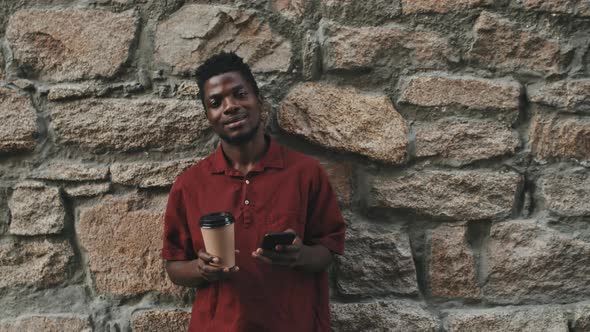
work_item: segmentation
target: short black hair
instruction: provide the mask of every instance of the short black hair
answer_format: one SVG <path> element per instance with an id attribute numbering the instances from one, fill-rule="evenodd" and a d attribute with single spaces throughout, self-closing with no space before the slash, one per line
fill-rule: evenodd
<path id="1" fill-rule="evenodd" d="M 227 52 L 223 51 L 210 57 L 202 64 L 197 68 L 196 73 L 197 83 L 199 90 L 199 96 L 205 110 L 207 109 L 204 98 L 204 86 L 207 80 L 208 80 L 212 77 L 225 73 L 234 71 L 239 72 L 242 76 L 252 87 L 256 96 L 260 96 L 259 89 L 249 66 L 244 62 L 242 58 L 233 52 Z"/>

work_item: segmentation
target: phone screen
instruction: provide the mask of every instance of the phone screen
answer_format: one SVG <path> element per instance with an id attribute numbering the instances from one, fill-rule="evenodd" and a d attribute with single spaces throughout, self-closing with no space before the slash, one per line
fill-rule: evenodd
<path id="1" fill-rule="evenodd" d="M 261 246 L 262 249 L 269 250 L 274 250 L 277 245 L 291 245 L 295 238 L 295 234 L 288 232 L 284 232 L 280 233 L 267 233 L 264 237 Z"/>

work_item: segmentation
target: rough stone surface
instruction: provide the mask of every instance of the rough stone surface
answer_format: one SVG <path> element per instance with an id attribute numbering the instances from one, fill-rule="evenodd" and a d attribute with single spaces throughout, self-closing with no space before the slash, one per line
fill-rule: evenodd
<path id="1" fill-rule="evenodd" d="M 101 195 L 109 192 L 110 188 L 110 183 L 100 183 L 98 184 L 85 184 L 72 187 L 65 188 L 65 193 L 70 197 L 88 197 Z"/>
<path id="2" fill-rule="evenodd" d="M 418 291 L 416 272 L 408 236 L 402 233 L 382 230 L 377 228 L 370 228 L 367 224 L 353 223 L 348 227 L 346 238 L 346 255 L 336 256 L 336 264 L 337 278 L 336 287 L 341 295 L 350 296 L 381 296 L 394 294 L 417 295 Z"/>
<path id="3" fill-rule="evenodd" d="M 61 314 L 57 315 L 45 315 L 23 316 L 16 319 L 0 320 L 0 332 L 14 332 L 33 331 L 56 332 L 91 332 L 92 330 L 91 326 L 87 317 L 76 315 L 66 315 Z"/>
<path id="4" fill-rule="evenodd" d="M 199 89 L 197 83 L 193 81 L 185 81 L 181 82 L 177 90 L 176 95 L 180 97 L 185 97 L 193 99 L 197 99 L 198 97 Z"/>
<path id="5" fill-rule="evenodd" d="M 130 46 L 135 37 L 138 21 L 133 11 L 118 13 L 100 10 L 79 10 L 75 9 L 53 10 L 30 9 L 18 11 L 11 17 L 6 33 L 6 37 L 12 49 L 15 62 L 30 76 L 52 81 L 61 81 L 83 79 L 98 77 L 113 77 L 128 59 Z"/>
<path id="6" fill-rule="evenodd" d="M 68 266 L 73 258 L 73 252 L 70 246 L 66 241 L 59 243 L 53 243 L 45 240 L 43 241 L 38 241 L 19 243 L 6 243 L 0 244 L 0 276 L 0 289 L 24 286 L 33 286 L 39 288 L 45 288 L 59 284 L 66 280 L 68 276 Z"/>
<path id="7" fill-rule="evenodd" d="M 445 323 L 446 332 L 494 332 L 498 331 L 507 332 L 535 332 L 539 331 L 564 332 L 568 332 L 568 327 L 567 320 L 563 312 L 557 307 L 507 307 L 503 308 L 497 308 L 480 310 L 454 311 L 448 311 L 448 316 Z"/>
<path id="8" fill-rule="evenodd" d="M 572 327 L 571 332 L 581 332 L 590 331 L 590 304 L 582 304 L 575 307 L 574 316 L 572 322 Z"/>
<path id="9" fill-rule="evenodd" d="M 474 29 L 475 38 L 468 56 L 471 60 L 476 60 L 481 66 L 501 69 L 507 72 L 518 71 L 529 71 L 547 74 L 557 74 L 563 70 L 565 55 L 558 42 L 546 38 L 541 35 L 529 31 L 517 29 L 513 22 L 501 18 L 497 15 L 487 12 L 482 12 L 476 23 Z"/>
<path id="10" fill-rule="evenodd" d="M 107 179 L 108 175 L 108 167 L 81 164 L 70 161 L 56 161 L 38 168 L 34 171 L 31 177 L 37 179 L 68 181 L 78 181 L 101 180 Z"/>
<path id="11" fill-rule="evenodd" d="M 438 322 L 430 313 L 418 305 L 408 301 L 394 301 L 390 302 L 365 303 L 343 304 L 332 304 L 331 308 L 332 318 L 332 331 L 339 332 L 375 331 L 382 332 L 404 332 L 408 331 L 423 332 L 433 332 L 437 331 Z"/>
<path id="12" fill-rule="evenodd" d="M 79 146 L 96 150 L 118 150 L 127 151 L 145 148 L 169 148 L 191 144 L 202 135 L 209 125 L 201 105 L 195 101 L 163 100 L 150 99 L 130 100 L 106 99 L 95 99 L 76 101 L 67 103 L 53 104 L 50 108 L 51 127 L 55 133 L 57 143 Z"/>
<path id="13" fill-rule="evenodd" d="M 48 100 L 53 101 L 71 99 L 78 99 L 86 97 L 92 96 L 97 93 L 97 89 L 93 85 L 87 84 L 58 84 L 50 87 L 47 97 Z"/>
<path id="14" fill-rule="evenodd" d="M 404 163 L 406 157 L 407 137 L 408 129 L 406 123 L 386 96 L 365 94 L 353 88 L 343 88 L 321 83 L 313 83 L 309 82 L 295 87 L 283 101 L 278 114 L 278 121 L 281 128 L 289 133 L 301 136 L 312 142 L 326 147 L 360 154 L 376 160 L 396 164 Z"/>
<path id="15" fill-rule="evenodd" d="M 28 97 L 19 95 L 8 89 L 0 88 L 0 122 L 2 125 L 0 128 L 0 153 L 5 152 L 32 151 L 36 144 L 35 136 L 38 132 L 35 111 Z"/>
<path id="16" fill-rule="evenodd" d="M 535 157 L 542 160 L 551 158 L 574 159 L 581 161 L 586 161 L 590 160 L 590 120 L 586 118 L 569 118 L 563 117 L 538 115 L 533 118 L 529 136 L 531 148 Z"/>
<path id="17" fill-rule="evenodd" d="M 5 78 L 5 60 L 3 55 L 1 51 L 0 54 L 0 80 L 4 80 Z"/>
<path id="18" fill-rule="evenodd" d="M 222 50 L 233 51 L 239 55 L 257 72 L 286 72 L 291 64 L 291 47 L 290 43 L 271 31 L 267 23 L 262 22 L 253 11 L 240 10 L 228 7 L 192 4 L 184 6 L 167 19 L 158 25 L 155 40 L 155 60 L 172 68 L 172 74 L 183 75 L 189 74 L 194 71 L 199 64 L 212 55 Z"/>
<path id="19" fill-rule="evenodd" d="M 485 6 L 493 4 L 493 0 L 417 0 L 402 0 L 402 10 L 404 14 L 427 13 L 445 13 L 457 11 L 462 11 L 473 8 Z"/>
<path id="20" fill-rule="evenodd" d="M 521 92 L 520 86 L 516 81 L 508 80 L 498 80 L 480 79 L 468 76 L 460 77 L 452 77 L 436 75 L 420 75 L 407 78 L 405 82 L 402 93 L 399 99 L 399 103 L 407 104 L 424 107 L 448 107 L 452 106 L 478 110 L 505 110 L 513 112 L 515 115 L 518 113 L 519 99 Z"/>
<path id="21" fill-rule="evenodd" d="M 351 201 L 352 192 L 351 191 L 352 180 L 353 173 L 351 164 L 346 162 L 321 162 L 322 166 L 326 172 L 330 180 L 332 186 L 337 195 L 339 200 L 342 204 L 346 206 L 350 205 Z"/>
<path id="22" fill-rule="evenodd" d="M 8 201 L 10 193 L 9 188 L 4 187 L 0 187 L 0 235 L 4 234 L 5 232 L 8 227 L 10 212 L 8 208 Z"/>
<path id="23" fill-rule="evenodd" d="M 137 196 L 131 195 L 122 197 L 106 196 L 98 205 L 81 210 L 78 226 L 76 230 L 81 247 L 88 255 L 89 267 L 97 292 L 103 294 L 112 294 L 127 297 L 152 291 L 181 296 L 182 288 L 173 285 L 166 275 L 161 257 L 162 223 L 165 206 L 165 197 L 151 200 Z"/>
<path id="24" fill-rule="evenodd" d="M 290 20 L 299 21 L 302 19 L 307 7 L 310 5 L 311 1 L 309 0 L 272 0 L 271 4 L 273 11 L 280 13 L 281 15 Z"/>
<path id="25" fill-rule="evenodd" d="M 143 311 L 133 314 L 132 319 L 132 332 L 171 332 L 184 331 L 188 330 L 191 315 L 189 311 L 179 310 L 151 310 L 147 311 Z"/>
<path id="26" fill-rule="evenodd" d="M 160 187 L 164 187 L 172 185 L 177 176 L 185 170 L 194 164 L 198 160 L 192 159 L 185 159 L 176 161 L 156 163 L 116 163 L 111 166 L 111 177 L 113 183 L 136 186 L 141 188 Z"/>
<path id="27" fill-rule="evenodd" d="M 373 23 L 377 23 L 394 18 L 400 15 L 401 11 L 400 0 L 320 0 L 320 6 L 323 17 L 327 17 L 347 23 L 351 22 Z"/>
<path id="28" fill-rule="evenodd" d="M 518 3 L 527 10 L 556 13 L 563 14 L 573 14 L 579 16 L 586 17 L 590 16 L 590 3 L 585 0 L 555 0 L 551 1 L 537 0 L 519 0 Z"/>
<path id="29" fill-rule="evenodd" d="M 577 238 L 575 234 L 562 233 L 543 225 L 535 220 L 514 220 L 495 224 L 491 228 L 487 251 L 489 272 L 484 292 L 487 297 L 499 302 L 516 302 L 524 300 L 538 300 L 550 303 L 556 301 L 563 300 L 574 301 L 590 295 L 590 243 Z"/>
<path id="30" fill-rule="evenodd" d="M 539 84 L 528 87 L 528 94 L 531 102 L 538 104 L 556 108 L 561 111 L 568 112 L 590 112 L 590 79 L 579 79 L 581 80 L 561 81 L 550 84 Z"/>
<path id="31" fill-rule="evenodd" d="M 11 214 L 11 223 L 9 227 L 9 233 L 17 235 L 27 235 L 56 234 L 61 232 L 64 228 L 65 212 L 59 189 L 55 187 L 35 186 L 20 186 L 14 190 L 8 204 Z"/>
<path id="32" fill-rule="evenodd" d="M 448 44 L 447 40 L 434 32 L 409 30 L 397 25 L 389 25 L 377 27 L 364 27 L 358 28 L 345 26 L 329 21 L 323 20 L 320 24 L 321 39 L 323 62 L 323 69 L 327 71 L 336 70 L 358 70 L 377 67 L 391 67 L 404 68 L 408 66 L 419 68 L 436 68 L 445 67 L 447 62 L 454 61 L 456 56 L 455 52 Z"/>
<path id="33" fill-rule="evenodd" d="M 414 124 L 415 136 L 415 156 L 420 157 L 439 157 L 460 164 L 501 156 L 514 154 L 519 144 L 518 132 L 513 131 L 507 126 L 496 122 L 486 121 L 472 121 L 457 119 L 445 120 L 432 123 L 418 122 Z"/>
<path id="34" fill-rule="evenodd" d="M 487 171 L 424 171 L 420 173 L 410 172 L 399 177 L 373 176 L 369 179 L 370 186 L 369 207 L 388 208 L 410 210 L 420 214 L 447 219 L 464 220 L 493 219 L 501 219 L 510 216 L 515 208 L 517 192 L 522 181 L 521 176 L 511 172 L 503 173 Z"/>
<path id="35" fill-rule="evenodd" d="M 588 173 L 570 174 L 565 174 L 546 175 L 539 182 L 539 186 L 541 194 L 544 199 L 546 208 L 550 211 L 561 216 L 590 216 L 590 200 L 587 199 L 590 197 L 590 177 Z"/>
<path id="36" fill-rule="evenodd" d="M 309 32 L 307 32 L 304 37 L 302 43 L 302 75 L 305 80 L 317 80 L 321 75 L 321 46 L 317 34 Z"/>
<path id="37" fill-rule="evenodd" d="M 467 235 L 467 226 L 441 226 L 430 232 L 429 255 L 428 272 L 430 291 L 432 296 L 449 298 L 479 298 L 481 294 L 481 290 L 477 284 L 477 269 L 474 254 L 468 242 Z"/>

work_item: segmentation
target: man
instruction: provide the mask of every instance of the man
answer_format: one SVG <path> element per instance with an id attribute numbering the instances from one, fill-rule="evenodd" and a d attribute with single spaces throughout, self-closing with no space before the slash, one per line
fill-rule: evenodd
<path id="1" fill-rule="evenodd" d="M 295 331 L 299 332 L 330 331 L 327 275 L 326 270 L 332 260 L 333 253 L 343 254 L 345 226 L 335 195 L 324 172 L 316 160 L 281 145 L 265 135 L 261 120 L 263 100 L 249 67 L 236 54 L 223 52 L 208 59 L 197 71 L 197 82 L 200 89 L 200 98 L 213 131 L 220 137 L 220 144 L 215 152 L 180 175 L 172 187 L 165 216 L 164 242 L 162 255 L 166 262 L 167 273 L 174 284 L 199 288 L 193 307 L 189 331 Z M 215 267 L 220 260 L 206 252 L 199 225 L 200 216 L 221 211 L 231 212 L 235 218 L 236 267 L 228 268 Z M 272 251 L 259 248 L 265 232 L 294 232 L 297 236 L 291 245 L 279 246 Z"/>

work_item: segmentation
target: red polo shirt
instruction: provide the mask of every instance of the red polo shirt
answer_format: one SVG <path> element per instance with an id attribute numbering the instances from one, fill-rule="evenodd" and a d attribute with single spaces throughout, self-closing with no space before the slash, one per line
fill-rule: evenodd
<path id="1" fill-rule="evenodd" d="M 204 245 L 198 221 L 202 215 L 222 211 L 231 212 L 235 218 L 235 233 L 236 249 L 241 251 L 236 256 L 236 264 L 241 268 L 231 279 L 213 283 L 206 287 L 199 289 L 193 307 L 189 331 L 219 331 L 223 332 L 240 331 L 257 332 L 274 331 L 297 332 L 330 331 L 329 295 L 327 273 L 309 273 L 263 263 L 251 257 L 251 252 L 260 246 L 264 234 L 268 232 L 279 232 L 292 227 L 305 244 L 321 244 L 335 253 L 342 254 L 344 247 L 345 224 L 338 207 L 337 199 L 325 173 L 316 160 L 270 140 L 269 147 L 265 155 L 246 176 L 229 166 L 220 147 L 212 155 L 196 164 L 178 177 L 171 190 L 166 213 L 162 257 L 166 260 L 192 260 Z"/>

